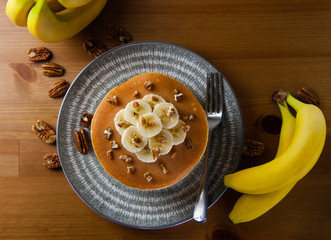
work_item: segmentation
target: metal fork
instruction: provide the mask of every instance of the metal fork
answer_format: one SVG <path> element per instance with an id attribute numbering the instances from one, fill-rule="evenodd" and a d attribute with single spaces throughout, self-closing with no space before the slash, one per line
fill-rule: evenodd
<path id="1" fill-rule="evenodd" d="M 223 112 L 223 86 L 222 77 L 220 73 L 209 73 L 207 76 L 206 99 L 205 106 L 205 110 L 207 117 L 209 131 L 208 132 L 208 140 L 205 155 L 202 175 L 198 193 L 198 197 L 196 201 L 193 217 L 197 222 L 201 223 L 205 222 L 207 217 L 208 199 L 208 186 L 207 181 L 208 163 L 208 159 L 210 152 L 211 136 L 214 129 L 221 123 Z"/>

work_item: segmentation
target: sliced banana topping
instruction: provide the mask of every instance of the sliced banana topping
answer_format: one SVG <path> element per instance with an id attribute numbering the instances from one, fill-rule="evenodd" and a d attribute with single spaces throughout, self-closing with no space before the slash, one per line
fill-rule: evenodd
<path id="1" fill-rule="evenodd" d="M 115 115 L 114 119 L 115 127 L 119 134 L 122 135 L 125 130 L 130 126 L 131 126 L 131 124 L 125 120 L 124 115 L 125 110 L 123 109 L 121 110 Z"/>
<path id="2" fill-rule="evenodd" d="M 134 125 L 136 125 L 140 115 L 143 115 L 147 113 L 152 112 L 152 109 L 148 102 L 141 100 L 133 100 L 127 104 L 124 110 L 124 117 L 126 121 Z"/>
<path id="3" fill-rule="evenodd" d="M 130 126 L 123 132 L 121 140 L 122 145 L 129 151 L 133 153 L 135 153 L 141 151 L 147 144 L 147 138 L 143 137 L 138 131 L 136 127 L 137 126 Z"/>
<path id="4" fill-rule="evenodd" d="M 154 113 L 160 117 L 161 121 L 164 129 L 170 129 L 174 127 L 178 124 L 179 119 L 179 115 L 177 110 L 173 104 L 166 102 L 164 103 L 160 103 L 156 105 L 155 106 L 153 112 Z"/>
<path id="5" fill-rule="evenodd" d="M 137 126 L 137 129 L 141 135 L 147 138 L 153 137 L 154 136 L 161 132 L 162 128 L 162 124 L 160 119 L 156 114 L 152 113 L 147 113 L 145 114 L 140 116 L 136 126 Z"/>
<path id="6" fill-rule="evenodd" d="M 134 100 L 128 103 L 125 108 L 119 111 L 114 118 L 115 128 L 122 137 L 121 140 L 123 147 L 130 152 L 135 154 L 139 160 L 148 163 L 155 162 L 159 156 L 169 153 L 173 145 L 177 145 L 183 143 L 186 137 L 186 134 L 190 127 L 181 120 L 179 120 L 179 115 L 177 110 L 174 105 L 165 101 L 165 99 L 158 95 L 154 94 L 149 94 L 140 99 Z"/>
<path id="7" fill-rule="evenodd" d="M 159 104 L 160 103 L 164 103 L 166 102 L 165 99 L 158 95 L 154 94 L 150 94 L 146 95 L 141 99 L 149 103 L 152 108 L 153 109 L 155 105 Z"/>
<path id="8" fill-rule="evenodd" d="M 187 125 L 181 120 L 179 120 L 177 125 L 169 130 L 170 132 L 173 136 L 173 145 L 177 145 L 183 143 L 186 137 L 186 130 L 188 125 Z"/>
<path id="9" fill-rule="evenodd" d="M 149 149 L 151 149 L 153 156 L 153 158 L 157 158 L 160 155 L 164 155 L 170 152 L 171 149 L 173 144 L 173 137 L 171 133 L 167 130 L 163 129 L 160 133 L 155 136 L 151 138 L 149 138 Z"/>
<path id="10" fill-rule="evenodd" d="M 154 162 L 158 159 L 157 158 L 153 158 L 153 154 L 151 150 L 149 148 L 147 144 L 144 148 L 140 151 L 136 153 L 135 153 L 138 159 L 144 162 L 149 163 Z"/>

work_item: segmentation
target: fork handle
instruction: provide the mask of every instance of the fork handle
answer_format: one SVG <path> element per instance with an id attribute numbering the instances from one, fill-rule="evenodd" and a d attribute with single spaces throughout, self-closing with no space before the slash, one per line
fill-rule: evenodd
<path id="1" fill-rule="evenodd" d="M 208 139 L 206 150 L 206 153 L 204 159 L 202 177 L 200 183 L 198 194 L 198 198 L 197 198 L 193 214 L 193 218 L 198 222 L 201 223 L 205 222 L 207 218 L 208 200 L 208 186 L 207 181 L 208 163 L 207 159 L 208 159 L 210 148 L 210 142 L 212 130 L 209 130 Z"/>

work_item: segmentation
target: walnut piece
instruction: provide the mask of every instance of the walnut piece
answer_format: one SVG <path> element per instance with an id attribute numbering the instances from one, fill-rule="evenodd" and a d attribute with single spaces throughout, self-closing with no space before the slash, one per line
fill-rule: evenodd
<path id="1" fill-rule="evenodd" d="M 88 153 L 89 149 L 89 140 L 87 132 L 83 129 L 80 129 L 80 131 L 75 130 L 74 133 L 74 139 L 77 150 L 83 154 L 84 154 Z"/>
<path id="2" fill-rule="evenodd" d="M 151 182 L 152 178 L 151 174 L 149 172 L 145 172 L 147 173 L 144 173 L 144 176 L 148 182 Z"/>
<path id="3" fill-rule="evenodd" d="M 135 169 L 134 166 L 127 166 L 127 174 L 133 173 Z"/>
<path id="4" fill-rule="evenodd" d="M 46 154 L 44 157 L 45 162 L 44 163 L 43 165 L 48 168 L 50 169 L 54 169 L 62 167 L 61 166 L 61 162 L 60 164 L 59 158 L 57 153 L 52 153 L 54 154 Z"/>
<path id="5" fill-rule="evenodd" d="M 244 156 L 254 157 L 255 156 L 260 156 L 262 153 L 264 149 L 264 144 L 258 141 L 249 139 L 248 140 L 244 140 L 243 153 Z"/>
<path id="6" fill-rule="evenodd" d="M 118 101 L 117 96 L 113 96 L 105 99 L 107 100 L 106 101 L 115 106 L 118 105 Z"/>
<path id="7" fill-rule="evenodd" d="M 44 47 L 38 47 L 36 48 L 32 48 L 28 50 L 28 57 L 30 61 L 35 62 L 47 61 L 48 60 L 52 57 L 52 53 L 48 48 Z"/>
<path id="8" fill-rule="evenodd" d="M 127 43 L 131 41 L 132 39 L 131 35 L 122 28 L 118 26 L 112 25 L 108 25 L 106 29 L 106 33 L 107 37 L 115 41 L 120 44 L 125 43 Z"/>
<path id="9" fill-rule="evenodd" d="M 49 89 L 48 94 L 49 97 L 56 98 L 64 96 L 68 89 L 70 85 L 66 80 L 62 79 L 60 79 L 60 80 L 52 84 Z"/>
<path id="10" fill-rule="evenodd" d="M 43 72 L 42 73 L 47 76 L 52 77 L 59 77 L 63 75 L 65 71 L 65 70 L 61 65 L 51 62 L 48 62 L 44 63 L 40 66 L 43 68 Z"/>
<path id="11" fill-rule="evenodd" d="M 298 99 L 305 103 L 310 104 L 316 105 L 318 107 L 320 106 L 320 102 L 318 97 L 316 93 L 311 89 L 310 88 L 302 87 L 297 93 L 297 95 Z"/>
<path id="12" fill-rule="evenodd" d="M 174 100 L 177 102 L 181 100 L 182 100 L 183 96 L 183 93 L 179 92 L 179 90 L 178 89 L 174 89 L 172 93 L 174 97 Z"/>
<path id="13" fill-rule="evenodd" d="M 133 160 L 131 156 L 124 154 L 123 154 L 119 156 L 119 159 L 125 161 L 123 162 L 129 163 L 133 161 L 131 160 Z"/>
<path id="14" fill-rule="evenodd" d="M 32 131 L 43 141 L 49 144 L 52 144 L 56 142 L 56 134 L 54 130 L 45 122 L 43 120 L 39 120 L 33 125 L 32 126 Z"/>
<path id="15" fill-rule="evenodd" d="M 93 118 L 93 114 L 92 114 L 85 112 L 82 114 L 83 118 L 82 119 L 81 117 L 79 121 L 82 126 L 86 128 L 90 129 L 91 126 L 91 122 Z"/>
<path id="16" fill-rule="evenodd" d="M 89 38 L 89 39 L 83 42 L 83 46 L 87 53 L 95 58 L 101 55 L 105 52 L 107 51 L 107 49 L 101 41 L 97 39 Z"/>
<path id="17" fill-rule="evenodd" d="M 151 81 L 147 81 L 145 82 L 144 83 L 144 88 L 149 91 L 153 90 L 152 89 L 153 84 L 152 83 Z"/>
<path id="18" fill-rule="evenodd" d="M 113 140 L 114 141 L 110 141 L 111 148 L 114 149 L 118 149 L 119 147 L 119 145 Z"/>
<path id="19" fill-rule="evenodd" d="M 112 134 L 111 128 L 109 127 L 104 130 L 105 138 L 105 139 L 109 140 Z"/>

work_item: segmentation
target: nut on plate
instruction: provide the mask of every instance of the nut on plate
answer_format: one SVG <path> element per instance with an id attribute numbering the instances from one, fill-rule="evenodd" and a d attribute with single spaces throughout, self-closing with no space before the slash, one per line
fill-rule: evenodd
<path id="1" fill-rule="evenodd" d="M 77 150 L 83 154 L 84 154 L 88 153 L 89 149 L 89 138 L 87 133 L 84 129 L 80 129 L 80 131 L 75 130 L 73 136 L 74 134 L 74 139 Z"/>
<path id="2" fill-rule="evenodd" d="M 28 51 L 28 57 L 30 61 L 35 62 L 47 61 L 48 60 L 52 57 L 52 53 L 48 48 L 44 47 L 38 47 L 34 48 L 30 48 Z"/>
<path id="3" fill-rule="evenodd" d="M 62 167 L 61 166 L 61 162 L 60 164 L 59 158 L 57 153 L 52 153 L 54 154 L 46 154 L 44 157 L 45 162 L 44 163 L 43 165 L 48 168 L 50 169 L 54 169 Z"/>
<path id="4" fill-rule="evenodd" d="M 59 77 L 63 75 L 65 71 L 65 70 L 61 65 L 51 62 L 48 62 L 44 63 L 40 66 L 43 68 L 43 72 L 42 72 L 45 76 L 54 77 Z"/>
<path id="5" fill-rule="evenodd" d="M 66 80 L 62 79 L 59 80 L 50 86 L 48 93 L 48 96 L 54 98 L 56 98 L 64 96 L 70 85 Z"/>
<path id="6" fill-rule="evenodd" d="M 243 153 L 244 156 L 254 157 L 256 156 L 260 156 L 262 153 L 264 149 L 264 144 L 261 142 L 255 140 L 247 139 L 248 140 L 244 140 Z"/>
<path id="7" fill-rule="evenodd" d="M 42 120 L 38 120 L 33 126 L 32 124 L 32 131 L 43 141 L 49 144 L 52 144 L 56 142 L 56 133 L 46 122 Z"/>
<path id="8" fill-rule="evenodd" d="M 89 40 L 84 41 L 83 46 L 87 53 L 95 58 L 99 56 L 105 52 L 107 51 L 107 49 L 101 41 L 97 39 L 91 38 L 87 39 Z"/>
<path id="9" fill-rule="evenodd" d="M 80 120 L 79 121 L 82 126 L 86 128 L 90 129 L 91 125 L 91 122 L 93 118 L 93 114 L 92 114 L 85 112 L 81 115 L 84 117 L 80 118 Z"/>

